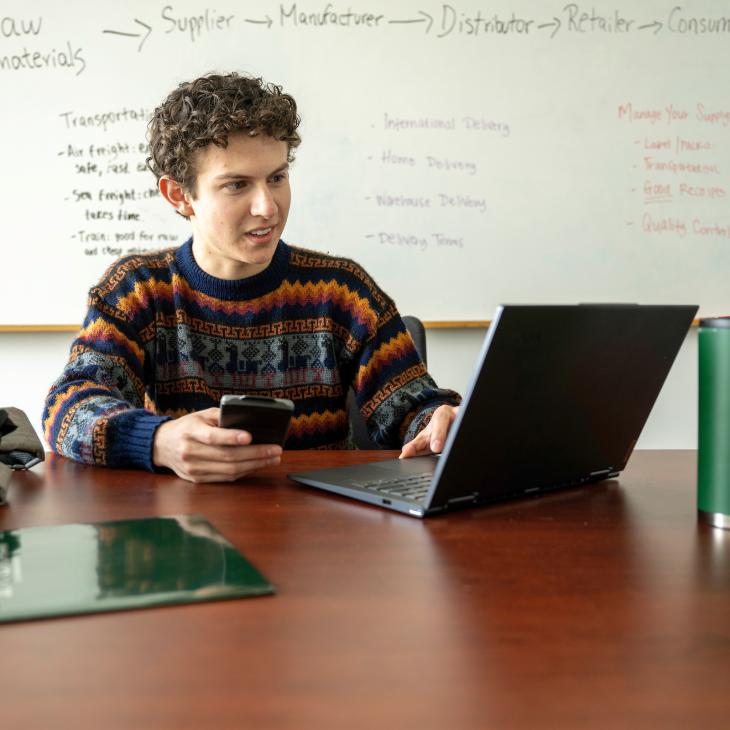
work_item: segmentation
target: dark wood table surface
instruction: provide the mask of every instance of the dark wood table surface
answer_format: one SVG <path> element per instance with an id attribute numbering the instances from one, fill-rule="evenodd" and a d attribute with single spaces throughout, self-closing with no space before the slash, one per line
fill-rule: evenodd
<path id="1" fill-rule="evenodd" d="M 83 467 L 55 457 L 11 482 L 9 506 L 0 508 L 0 529 L 200 512 L 222 531 L 279 589 L 276 596 L 0 625 L 0 719 L 7 730 L 30 728 L 419 728 L 727 728 L 730 724 L 730 533 L 696 523 L 694 451 L 649 451 L 635 453 L 621 478 L 588 488 L 420 520 L 292 484 L 286 471 L 389 457 L 389 452 L 289 452 L 282 465 L 237 485 L 193 485 L 171 476 Z"/>

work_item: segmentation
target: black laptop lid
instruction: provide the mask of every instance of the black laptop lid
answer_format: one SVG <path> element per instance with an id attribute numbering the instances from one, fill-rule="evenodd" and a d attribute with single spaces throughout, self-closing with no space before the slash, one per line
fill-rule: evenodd
<path id="1" fill-rule="evenodd" d="M 624 468 L 696 313 L 696 306 L 612 305 L 564 305 L 548 306 L 510 305 L 500 307 L 487 335 L 477 370 L 436 471 L 439 484 L 431 506 L 437 507 L 471 492 L 489 500 L 593 480 Z"/>

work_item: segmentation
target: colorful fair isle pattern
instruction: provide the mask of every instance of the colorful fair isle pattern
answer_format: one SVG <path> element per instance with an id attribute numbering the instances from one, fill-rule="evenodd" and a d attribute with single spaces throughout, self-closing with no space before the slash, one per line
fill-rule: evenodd
<path id="1" fill-rule="evenodd" d="M 209 276 L 195 263 L 190 240 L 180 248 L 125 257 L 113 264 L 89 295 L 89 309 L 83 326 L 72 347 L 68 364 L 50 391 L 42 419 L 49 445 L 60 454 L 85 463 L 153 469 L 151 451 L 155 429 L 167 419 L 218 405 L 223 393 L 254 394 L 290 398 L 296 405 L 285 449 L 352 447 L 346 404 L 347 391 L 351 385 L 373 440 L 384 447 L 398 448 L 421 430 L 438 405 L 459 403 L 456 392 L 438 389 L 421 361 L 393 303 L 360 266 L 351 261 L 280 243 L 269 268 L 254 277 L 230 282 Z"/>

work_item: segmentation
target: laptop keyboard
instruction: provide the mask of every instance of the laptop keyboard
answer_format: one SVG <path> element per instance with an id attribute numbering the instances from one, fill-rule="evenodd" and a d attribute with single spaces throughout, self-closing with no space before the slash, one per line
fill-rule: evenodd
<path id="1" fill-rule="evenodd" d="M 356 483 L 358 486 L 390 495 L 417 501 L 421 501 L 425 498 L 432 480 L 432 474 L 417 474 L 408 476 L 401 476 L 393 478 L 385 478 L 368 480 Z"/>

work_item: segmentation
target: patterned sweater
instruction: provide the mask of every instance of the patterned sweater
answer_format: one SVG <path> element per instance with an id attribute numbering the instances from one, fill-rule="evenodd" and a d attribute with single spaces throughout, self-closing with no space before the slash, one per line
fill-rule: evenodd
<path id="1" fill-rule="evenodd" d="M 125 257 L 113 264 L 89 294 L 87 319 L 72 346 L 68 364 L 48 394 L 43 416 L 44 431 L 51 447 L 60 454 L 85 463 L 152 469 L 152 442 L 156 428 L 167 419 L 217 405 L 225 393 L 265 395 L 293 399 L 295 409 L 285 449 L 350 448 L 352 444 L 345 399 L 351 385 L 373 441 L 384 447 L 398 448 L 422 429 L 438 405 L 459 403 L 456 392 L 438 389 L 419 357 L 394 304 L 361 267 L 351 261 L 279 243 L 271 264 L 256 276 L 236 281 L 220 280 L 205 273 L 194 260 L 191 240 L 176 249 Z"/>

